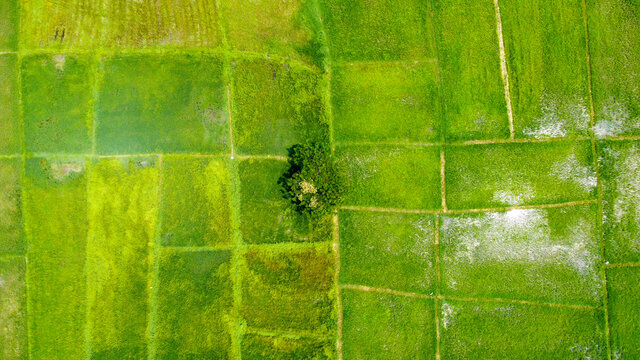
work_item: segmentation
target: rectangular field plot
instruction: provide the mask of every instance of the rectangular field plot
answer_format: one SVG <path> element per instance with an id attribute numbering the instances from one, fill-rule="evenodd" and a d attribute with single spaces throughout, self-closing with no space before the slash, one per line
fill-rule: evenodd
<path id="1" fill-rule="evenodd" d="M 19 0 L 5 0 L 0 3 L 0 20 L 0 50 L 16 50 L 18 39 L 19 9 Z"/>
<path id="2" fill-rule="evenodd" d="M 495 144 L 464 146 L 452 146 L 446 150 L 446 185 L 448 207 L 453 209 L 497 207 L 523 205 L 558 203 L 590 199 L 594 198 L 597 182 L 591 145 L 588 141 L 557 143 L 531 143 Z"/>
<path id="3" fill-rule="evenodd" d="M 640 267 L 632 267 L 628 268 L 616 268 L 607 270 L 607 282 L 609 298 L 609 323 L 611 331 L 611 351 L 614 359 L 632 359 L 640 357 L 640 308 L 638 305 L 640 302 L 640 271 Z"/>
<path id="4" fill-rule="evenodd" d="M 66 159 L 50 160 L 34 158 L 27 160 L 25 187 L 25 218 L 29 247 L 28 262 L 30 350 L 32 358 L 47 358 L 74 359 L 84 357 L 86 318 L 86 286 L 85 265 L 88 221 L 87 216 L 87 174 L 85 161 L 81 159 Z"/>
<path id="5" fill-rule="evenodd" d="M 344 289 L 342 293 L 344 313 L 343 328 L 343 353 L 345 359 L 435 359 L 436 335 L 434 316 L 435 314 L 433 300 L 429 300 L 370 292 L 364 292 Z"/>
<path id="6" fill-rule="evenodd" d="M 515 131 L 517 136 L 534 138 L 572 136 L 588 136 L 587 128 L 589 124 L 589 98 L 584 7 L 582 1 L 571 1 L 519 0 L 517 1 L 505 1 L 499 5 L 502 16 L 507 62 L 509 73 L 511 98 L 513 106 Z"/>
<path id="7" fill-rule="evenodd" d="M 244 59 L 236 59 L 233 66 L 234 80 L 233 112 L 234 138 L 237 151 L 241 154 L 269 155 L 287 155 L 287 148 L 304 141 L 328 141 L 328 125 L 325 114 L 325 107 L 322 99 L 320 83 L 322 78 L 320 74 L 307 68 L 259 59 L 250 60 Z"/>
<path id="8" fill-rule="evenodd" d="M 607 348 L 604 338 L 604 319 L 601 311 L 516 304 L 445 301 L 440 305 L 441 359 L 463 359 L 467 358 L 488 359 L 606 359 Z"/>
<path id="9" fill-rule="evenodd" d="M 289 0 L 285 1 L 277 0 L 222 0 L 221 4 L 224 24 L 229 45 L 232 49 L 293 58 L 301 60 L 307 63 L 319 63 L 323 59 L 317 58 L 321 53 L 321 43 L 319 38 L 320 22 L 313 6 L 313 2 L 305 0 Z"/>
<path id="10" fill-rule="evenodd" d="M 433 295 L 436 284 L 435 253 L 435 219 L 433 215 L 345 211 L 339 213 L 340 229 L 340 252 L 341 262 L 340 279 L 341 283 L 360 285 Z"/>
<path id="11" fill-rule="evenodd" d="M 284 173 L 289 166 L 287 162 L 276 160 L 252 160 L 240 161 L 239 166 L 239 176 L 241 184 L 241 222 L 240 227 L 244 242 L 249 243 L 309 242 L 332 240 L 332 218 L 328 216 L 318 219 L 312 219 L 296 212 L 282 194 L 278 180 Z"/>
<path id="12" fill-rule="evenodd" d="M 20 133 L 21 135 L 20 127 L 19 92 L 17 80 L 18 74 L 17 56 L 12 54 L 0 55 L 0 154 L 16 154 L 20 152 Z"/>
<path id="13" fill-rule="evenodd" d="M 637 1 L 617 0 L 587 0 L 589 27 L 589 42 L 591 58 L 593 79 L 593 96 L 596 124 L 595 132 L 597 137 L 602 137 L 640 134 L 640 72 L 640 59 L 637 55 L 640 51 L 640 5 Z"/>
<path id="14" fill-rule="evenodd" d="M 150 246 L 155 240 L 155 233 L 158 202 L 158 170 L 155 157 L 142 158 L 128 158 L 102 159 L 91 165 L 89 191 L 89 236 L 87 249 L 89 318 L 92 359 L 140 359 L 147 357 L 147 324 L 149 289 Z"/>
<path id="15" fill-rule="evenodd" d="M 597 205 L 590 205 L 545 209 L 530 209 L 443 217 L 440 238 L 440 254 L 442 274 L 442 294 L 463 297 L 502 298 L 559 303 L 600 305 L 603 293 L 601 274 L 601 251 L 596 221 Z"/>
<path id="16" fill-rule="evenodd" d="M 336 353 L 335 340 L 309 338 L 301 337 L 283 337 L 249 334 L 245 334 L 242 340 L 242 358 L 248 360 L 304 360 L 308 359 L 323 360 L 332 360 L 337 358 Z"/>
<path id="17" fill-rule="evenodd" d="M 229 148 L 229 134 L 226 95 L 222 72 L 222 62 L 218 57 L 206 55 L 131 55 L 109 58 L 104 65 L 104 80 L 101 88 L 97 110 L 97 149 L 100 154 L 165 153 L 223 153 Z"/>
<path id="18" fill-rule="evenodd" d="M 21 186 L 21 160 L 18 158 L 0 159 L 0 255 L 15 254 L 24 254 L 26 249 L 23 232 L 23 226 Z"/>
<path id="19" fill-rule="evenodd" d="M 431 9 L 427 1 L 411 0 L 378 0 L 320 0 L 320 4 L 333 59 L 340 61 L 373 60 L 413 60 L 434 57 L 435 50 L 432 21 L 429 13 Z"/>
<path id="20" fill-rule="evenodd" d="M 463 0 L 434 0 L 435 19 L 439 19 L 437 24 L 439 45 L 439 61 L 442 71 L 444 105 L 446 110 L 446 137 L 449 141 L 483 139 L 508 138 L 509 128 L 503 80 L 501 76 L 499 49 L 496 27 L 496 19 L 494 5 L 491 0 L 481 0 L 470 2 Z"/>
<path id="21" fill-rule="evenodd" d="M 440 149 L 436 147 L 382 147 L 364 146 L 350 147 L 344 146 L 336 149 L 336 156 L 339 162 L 346 170 L 348 191 L 344 200 L 344 205 L 420 209 L 436 209 L 441 207 L 440 174 Z"/>
<path id="22" fill-rule="evenodd" d="M 184 156 L 168 156 L 163 159 L 162 173 L 161 238 L 162 245 L 179 246 L 210 246 L 229 243 L 231 238 L 230 203 L 230 184 L 229 165 L 226 160 Z"/>
<path id="23" fill-rule="evenodd" d="M 155 317 L 155 339 L 158 359 L 225 359 L 230 358 L 231 337 L 229 332 L 230 326 L 235 325 L 232 313 L 233 300 L 230 263 L 231 255 L 230 251 L 197 251 L 189 252 L 161 250 L 157 297 L 158 304 Z"/>
<path id="24" fill-rule="evenodd" d="M 93 57 L 83 56 L 59 55 L 51 55 L 47 54 L 24 58 L 22 64 L 22 88 L 26 151 L 33 153 L 71 153 L 82 154 L 90 152 L 91 148 L 92 120 L 88 117 L 93 97 L 92 84 Z"/>
<path id="25" fill-rule="evenodd" d="M 603 187 L 603 218 L 606 260 L 615 263 L 636 262 L 640 260 L 640 141 L 625 141 L 623 142 L 608 142 L 600 143 L 599 149 Z"/>
<path id="26" fill-rule="evenodd" d="M 432 61 L 402 63 L 390 62 L 358 63 L 348 64 L 338 67 L 334 66 L 332 75 L 334 127 L 336 141 L 386 141 L 409 142 L 433 142 L 440 139 L 442 118 L 440 92 L 438 81 L 437 63 Z"/>
<path id="27" fill-rule="evenodd" d="M 13 259 L 0 259 L 0 358 L 7 360 L 19 360 L 28 358 L 27 322 L 26 313 L 26 305 L 25 258 L 15 258 Z"/>
<path id="28" fill-rule="evenodd" d="M 244 256 L 242 267 L 242 313 L 248 327 L 276 331 L 294 332 L 299 331 L 322 335 L 333 334 L 336 325 L 335 312 L 335 297 L 334 276 L 335 270 L 334 255 L 327 245 L 323 247 L 295 250 L 278 251 L 258 250 L 248 250 Z"/>

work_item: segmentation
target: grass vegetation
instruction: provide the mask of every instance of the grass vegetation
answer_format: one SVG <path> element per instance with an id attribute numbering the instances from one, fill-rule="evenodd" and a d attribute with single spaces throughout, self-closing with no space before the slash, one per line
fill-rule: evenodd
<path id="1" fill-rule="evenodd" d="M 20 151 L 20 122 L 19 109 L 17 97 L 18 91 L 17 77 L 19 71 L 17 63 L 17 56 L 13 54 L 0 55 L 0 90 L 0 121 L 0 154 L 12 154 Z"/>
<path id="2" fill-rule="evenodd" d="M 21 169 L 20 159 L 0 159 L 0 254 L 5 255 L 9 254 L 22 255 L 26 253 L 26 246 L 24 238 L 24 231 L 22 225 L 22 214 Z"/>
<path id="3" fill-rule="evenodd" d="M 640 268 L 615 268 L 607 271 L 609 298 L 609 311 L 611 331 L 611 350 L 615 358 L 634 358 L 640 356 L 640 330 L 637 325 L 640 320 L 640 310 L 637 305 L 640 300 L 640 293 L 631 289 L 638 289 L 640 286 Z"/>
<path id="4" fill-rule="evenodd" d="M 28 343 L 27 335 L 26 290 L 27 292 L 25 278 L 26 266 L 24 258 L 13 258 L 9 259 L 0 259 L 0 310 L 0 352 L 0 356 L 4 359 L 12 360 L 25 358 L 27 353 Z"/>
<path id="5" fill-rule="evenodd" d="M 248 334 L 243 337 L 242 348 L 242 353 L 243 359 L 254 360 L 282 360 L 286 359 L 295 360 L 304 360 L 308 359 L 321 360 L 336 359 L 336 353 L 335 344 L 329 340 L 295 336 L 291 337 L 282 337 L 263 335 Z"/>

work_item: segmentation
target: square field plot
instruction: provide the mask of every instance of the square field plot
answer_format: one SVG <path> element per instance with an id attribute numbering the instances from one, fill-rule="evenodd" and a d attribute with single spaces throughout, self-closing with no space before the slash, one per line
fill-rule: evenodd
<path id="1" fill-rule="evenodd" d="M 341 262 L 340 279 L 341 283 L 360 285 L 433 295 L 436 284 L 435 255 L 435 219 L 433 215 L 345 211 L 341 211 L 339 216 L 340 226 L 340 246 Z"/>
<path id="2" fill-rule="evenodd" d="M 435 57 L 435 50 L 432 20 L 430 14 L 430 6 L 427 1 L 413 0 L 356 0 L 319 0 L 330 46 L 330 53 L 334 60 L 343 61 L 370 60 L 411 60 Z"/>
<path id="3" fill-rule="evenodd" d="M 445 301 L 440 305 L 441 359 L 575 359 L 606 359 L 607 348 L 604 336 L 604 320 L 602 310 L 559 308 L 546 306 L 515 304 Z"/>
<path id="4" fill-rule="evenodd" d="M 320 335 L 329 335 L 334 333 L 336 324 L 335 313 L 335 294 L 334 278 L 335 270 L 334 255 L 327 245 L 323 247 L 295 250 L 277 251 L 261 250 L 249 250 L 244 255 L 242 267 L 242 313 L 248 327 L 275 331 L 294 332 L 298 331 Z"/>
<path id="5" fill-rule="evenodd" d="M 21 258 L 15 258 L 13 259 L 0 259 L 0 358 L 8 360 L 28 359 L 28 354 L 26 304 L 25 259 Z"/>
<path id="6" fill-rule="evenodd" d="M 15 50 L 17 47 L 19 15 L 19 4 L 20 0 L 5 0 L 0 3 L 0 20 L 0 51 L 5 50 Z"/>
<path id="7" fill-rule="evenodd" d="M 89 318 L 89 333 L 91 344 L 91 359 L 139 359 L 147 357 L 147 331 L 149 307 L 149 279 L 151 246 L 155 240 L 159 189 L 157 157 L 132 157 L 128 158 L 110 158 L 100 159 L 90 165 L 89 200 L 89 229 L 87 251 L 87 271 Z"/>
<path id="8" fill-rule="evenodd" d="M 229 163 L 222 159 L 182 156 L 168 156 L 163 158 L 162 169 L 161 241 L 163 245 L 176 246 L 211 246 L 229 243 L 231 239 L 230 200 L 230 186 Z"/>
<path id="9" fill-rule="evenodd" d="M 319 339 L 303 337 L 283 337 L 249 334 L 244 334 L 242 341 L 242 358 L 248 360 L 274 360 L 297 359 L 333 360 L 337 358 L 336 351 L 335 340 L 327 339 Z"/>
<path id="10" fill-rule="evenodd" d="M 26 163 L 25 194 L 25 218 L 29 247 L 28 261 L 29 307 L 29 322 L 31 345 L 30 350 L 32 358 L 84 358 L 84 352 L 86 321 L 86 275 L 85 268 L 88 221 L 87 216 L 87 166 L 83 159 L 63 159 L 49 160 L 41 158 L 29 158 Z"/>
<path id="11" fill-rule="evenodd" d="M 232 49 L 270 55 L 270 54 L 295 58 L 307 63 L 320 63 L 322 54 L 320 37 L 321 24 L 312 1 L 301 0 L 222 0 L 221 5 L 224 24 L 229 45 Z"/>
<path id="12" fill-rule="evenodd" d="M 437 75 L 437 63 L 430 61 L 416 62 L 401 63 L 395 62 L 354 63 L 332 68 L 334 127 L 336 141 L 385 141 L 408 142 L 432 142 L 440 139 L 442 118 L 440 92 Z"/>
<path id="13" fill-rule="evenodd" d="M 589 116 L 589 102 L 585 23 L 583 2 L 578 1 L 517 0 L 500 3 L 509 75 L 511 98 L 513 105 L 515 131 L 518 136 L 532 138 L 574 136 L 588 136 Z"/>
<path id="14" fill-rule="evenodd" d="M 20 124 L 19 97 L 19 91 L 17 81 L 18 73 L 17 56 L 12 54 L 0 55 L 0 154 L 18 154 L 21 150 L 20 138 L 21 136 Z"/>
<path id="15" fill-rule="evenodd" d="M 447 141 L 506 138 L 510 135 L 505 96 L 504 83 L 501 75 L 499 49 L 496 28 L 496 19 L 494 5 L 491 0 L 481 0 L 470 2 L 466 0 L 433 0 L 435 16 L 438 22 L 439 63 L 442 69 L 442 77 L 446 124 L 446 137 Z"/>
<path id="16" fill-rule="evenodd" d="M 465 215 L 443 216 L 440 237 L 440 252 L 443 294 L 460 297 L 501 298 L 558 303 L 595 305 L 601 304 L 603 292 L 603 282 L 600 275 L 602 260 L 596 220 L 597 208 L 596 204 L 558 208 L 517 210 Z"/>
<path id="17" fill-rule="evenodd" d="M 640 51 L 640 5 L 637 1 L 619 0 L 587 0 L 589 27 L 589 44 L 591 57 L 593 80 L 593 96 L 596 124 L 595 132 L 597 137 L 603 137 L 640 134 L 640 61 L 639 55 Z"/>
<path id="18" fill-rule="evenodd" d="M 258 155 L 287 155 L 287 149 L 293 145 L 307 141 L 328 141 L 328 125 L 325 113 L 325 106 L 322 99 L 321 74 L 307 68 L 261 59 L 236 59 L 233 66 L 234 82 L 233 114 L 234 140 L 238 153 Z"/>
<path id="19" fill-rule="evenodd" d="M 640 358 L 640 305 L 640 291 L 640 267 L 628 267 L 626 268 L 616 268 L 607 270 L 607 282 L 609 298 L 609 323 L 611 331 L 611 351 L 614 359 L 628 359 Z"/>
<path id="20" fill-rule="evenodd" d="M 0 159 L 0 255 L 15 254 L 24 254 L 26 250 L 23 231 L 21 176 L 22 171 L 21 166 L 21 159 L 16 158 L 10 159 Z"/>
<path id="21" fill-rule="evenodd" d="M 436 351 L 436 333 L 434 317 L 435 314 L 433 300 L 422 299 L 370 292 L 364 292 L 345 289 L 342 293 L 344 314 L 343 327 L 343 353 L 345 359 L 434 359 Z"/>
<path id="22" fill-rule="evenodd" d="M 241 186 L 241 223 L 240 227 L 245 243 L 309 242 L 322 241 L 331 241 L 333 226 L 331 216 L 327 216 L 320 219 L 312 219 L 296 212 L 288 200 L 283 197 L 278 180 L 289 167 L 287 162 L 276 160 L 248 160 L 239 162 L 239 174 Z"/>
<path id="23" fill-rule="evenodd" d="M 211 359 L 224 359 L 231 358 L 231 342 L 230 327 L 235 325 L 232 312 L 233 298 L 231 275 L 231 251 L 195 251 L 187 252 L 168 250 L 163 250 L 160 257 L 157 302 L 158 306 L 155 316 L 155 338 L 157 349 L 157 358 L 162 359 L 192 358 Z"/>
<path id="24" fill-rule="evenodd" d="M 600 143 L 601 171 L 603 186 L 603 216 L 606 260 L 614 263 L 635 262 L 640 261 L 640 141 L 624 141 L 622 142 L 610 142 Z"/>
<path id="25" fill-rule="evenodd" d="M 97 149 L 100 154 L 126 154 L 163 152 L 168 153 L 221 153 L 227 151 L 229 144 L 229 133 L 226 94 L 223 78 L 222 61 L 217 57 L 206 55 L 133 55 L 113 57 L 104 62 L 104 78 L 101 88 L 97 110 Z"/>
<path id="26" fill-rule="evenodd" d="M 593 199 L 595 195 L 597 181 L 592 153 L 591 143 L 587 141 L 578 142 L 548 143 L 528 143 L 494 144 L 448 147 L 446 151 L 446 186 L 448 207 L 454 209 L 502 207 L 510 206 L 557 203 Z"/>
<path id="27" fill-rule="evenodd" d="M 96 66 L 94 58 L 85 56 L 57 55 L 40 55 L 24 58 L 22 65 L 22 88 L 25 129 L 25 139 L 26 151 L 32 153 L 70 153 L 83 154 L 91 151 L 92 121 L 90 111 L 93 105 L 93 90 L 92 83 Z"/>
<path id="28" fill-rule="evenodd" d="M 347 179 L 347 192 L 344 205 L 418 209 L 437 209 L 441 207 L 440 175 L 440 147 L 403 147 L 345 146 L 337 148 L 336 155 L 339 163 L 346 169 Z"/>

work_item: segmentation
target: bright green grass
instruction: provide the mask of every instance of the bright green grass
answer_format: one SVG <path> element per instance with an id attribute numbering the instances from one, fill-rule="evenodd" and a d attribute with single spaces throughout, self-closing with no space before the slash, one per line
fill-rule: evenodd
<path id="1" fill-rule="evenodd" d="M 435 359 L 436 337 L 434 315 L 434 305 L 432 300 L 421 299 L 369 292 L 354 291 L 345 289 L 342 293 L 342 298 L 344 311 L 343 330 L 343 353 L 345 359 L 417 359 Z"/>
<path id="2" fill-rule="evenodd" d="M 640 357 L 640 319 L 640 308 L 638 305 L 640 301 L 640 268 L 635 267 L 631 268 L 616 268 L 607 270 L 607 282 L 609 297 L 609 323 L 611 331 L 611 351 L 615 359 L 632 359 Z"/>
<path id="3" fill-rule="evenodd" d="M 26 247 L 24 241 L 22 221 L 21 198 L 21 161 L 17 158 L 12 159 L 0 159 L 0 255 L 15 254 L 24 254 Z"/>
<path id="4" fill-rule="evenodd" d="M 437 21 L 439 53 L 439 63 L 442 70 L 443 91 L 446 120 L 446 137 L 448 141 L 463 140 L 505 138 L 509 136 L 509 130 L 503 81 L 501 76 L 499 52 L 494 5 L 491 0 L 481 0 L 470 2 L 463 0 L 434 0 L 435 17 Z"/>
<path id="5" fill-rule="evenodd" d="M 287 162 L 275 160 L 247 160 L 239 162 L 239 175 L 241 186 L 241 199 L 240 210 L 241 222 L 240 227 L 244 242 L 249 243 L 307 242 L 332 240 L 332 221 L 330 216 L 315 220 L 294 211 L 288 200 L 283 197 L 278 180 L 289 166 Z"/>
<path id="6" fill-rule="evenodd" d="M 19 6 L 19 0 L 5 0 L 0 3 L 0 20 L 0 50 L 15 50 L 17 45 L 17 39 L 19 16 L 18 12 Z"/>
<path id="7" fill-rule="evenodd" d="M 510 83 L 510 90 L 513 107 L 515 132 L 518 136 L 532 138 L 567 136 L 588 136 L 587 129 L 589 122 L 589 107 L 588 78 L 584 8 L 582 1 L 544 0 L 519 0 L 500 3 Z"/>
<path id="8" fill-rule="evenodd" d="M 49 160 L 42 158 L 27 159 L 25 186 L 25 218 L 29 247 L 28 257 L 29 319 L 30 354 L 32 358 L 43 359 L 79 359 L 84 357 L 86 317 L 86 284 L 85 269 L 87 230 L 87 175 L 85 162 L 81 159 L 65 159 Z"/>
<path id="9" fill-rule="evenodd" d="M 606 347 L 604 338 L 603 315 L 600 310 L 588 310 L 515 304 L 445 301 L 440 307 L 441 359 L 463 359 L 467 358 L 482 359 L 606 359 Z"/>
<path id="10" fill-rule="evenodd" d="M 411 60 L 435 57 L 435 51 L 432 22 L 429 13 L 430 9 L 427 1 L 411 0 L 319 0 L 323 12 L 324 24 L 327 32 L 331 58 L 338 61 L 375 60 Z"/>
<path id="11" fill-rule="evenodd" d="M 223 153 L 229 148 L 229 131 L 226 108 L 226 98 L 222 72 L 222 62 L 216 56 L 204 55 L 135 55 L 114 57 L 107 60 L 104 65 L 104 80 L 102 85 L 97 108 L 97 151 L 102 154 L 163 153 Z"/>
<path id="12" fill-rule="evenodd" d="M 242 313 L 248 327 L 277 331 L 304 331 L 324 335 L 333 333 L 336 326 L 335 312 L 334 263 L 334 255 L 328 246 L 324 247 L 294 250 L 248 250 L 244 256 L 242 265 Z"/>
<path id="13" fill-rule="evenodd" d="M 320 91 L 321 74 L 306 68 L 257 58 L 252 60 L 242 59 L 235 59 L 233 67 L 234 80 L 233 85 L 233 107 L 234 141 L 237 152 L 241 154 L 274 155 L 287 155 L 287 149 L 293 145 L 307 141 L 328 142 L 328 126 L 326 122 L 324 105 Z"/>
<path id="14" fill-rule="evenodd" d="M 12 259 L 0 259 L 0 358 L 7 360 L 18 360 L 27 359 L 28 348 L 26 318 L 26 303 L 25 258 L 14 258 Z"/>
<path id="15" fill-rule="evenodd" d="M 640 30 L 640 2 L 633 0 L 587 0 L 588 8 L 590 50 L 592 67 L 593 83 L 593 96 L 597 126 L 594 131 L 598 137 L 640 134 L 640 88 L 638 84 L 640 80 Z"/>
<path id="16" fill-rule="evenodd" d="M 27 152 L 36 153 L 71 153 L 82 154 L 90 152 L 91 147 L 92 122 L 89 116 L 89 112 L 93 96 L 91 82 L 93 78 L 91 73 L 93 58 L 85 56 L 59 55 L 38 55 L 22 59 L 22 90 L 23 116 L 25 120 L 25 140 Z"/>
<path id="17" fill-rule="evenodd" d="M 231 238 L 230 205 L 230 178 L 228 162 L 222 159 L 198 158 L 190 157 L 180 156 L 168 156 L 163 158 L 162 175 L 162 203 L 160 211 L 162 220 L 161 241 L 163 245 L 180 246 L 210 246 L 230 243 Z"/>
<path id="18" fill-rule="evenodd" d="M 386 147 L 358 146 L 348 147 L 344 146 L 337 149 L 336 156 L 340 163 L 346 170 L 348 191 L 343 205 L 422 209 L 438 209 L 441 205 L 440 178 L 440 149 L 436 147 Z"/>
<path id="19" fill-rule="evenodd" d="M 594 198 L 597 180 L 593 164 L 591 144 L 587 141 L 574 142 L 552 143 L 496 144 L 467 146 L 453 146 L 446 149 L 446 178 L 447 204 L 451 209 L 477 208 L 556 203 L 583 200 Z"/>
<path id="20" fill-rule="evenodd" d="M 640 141 L 625 141 L 621 142 L 605 142 L 599 144 L 599 152 L 601 159 L 601 170 L 603 185 L 603 214 L 605 246 L 605 256 L 607 260 L 614 263 L 635 262 L 640 261 L 640 166 Z"/>
<path id="21" fill-rule="evenodd" d="M 189 252 L 162 250 L 160 258 L 160 266 L 157 302 L 155 339 L 158 359 L 225 359 L 230 358 L 229 352 L 231 340 L 229 329 L 236 324 L 231 317 L 233 302 L 230 266 L 231 251 L 203 251 Z"/>
<path id="22" fill-rule="evenodd" d="M 334 66 L 332 76 L 333 121 L 336 141 L 388 141 L 411 142 L 434 142 L 440 139 L 442 117 L 437 64 L 431 61 L 426 62 L 388 63 L 357 63 Z"/>
<path id="23" fill-rule="evenodd" d="M 465 215 L 454 215 L 443 217 L 440 238 L 440 253 L 443 294 L 462 297 L 503 298 L 558 303 L 600 305 L 603 294 L 601 272 L 602 258 L 596 222 L 597 205 L 580 206 L 545 209 L 532 209 Z"/>
<path id="24" fill-rule="evenodd" d="M 313 11 L 313 0 L 222 0 L 223 20 L 229 45 L 234 50 L 246 51 L 290 57 L 309 63 L 313 63 L 320 50 L 321 46 L 317 32 L 319 28 L 319 21 Z"/>
<path id="25" fill-rule="evenodd" d="M 18 97 L 17 74 L 18 72 L 16 55 L 9 54 L 5 55 L 0 55 L 0 154 L 15 154 L 20 152 L 20 134 Z"/>
<path id="26" fill-rule="evenodd" d="M 150 248 L 155 240 L 155 233 L 158 202 L 158 171 L 156 157 L 102 159 L 91 165 L 89 189 L 89 217 L 90 225 L 87 251 L 89 320 L 92 359 L 140 359 L 147 356 L 147 325 L 149 290 Z"/>
<path id="27" fill-rule="evenodd" d="M 340 250 L 341 262 L 340 283 L 365 285 L 375 287 L 433 295 L 436 285 L 435 252 L 435 221 L 433 215 L 364 212 L 354 211 L 341 211 L 339 215 L 340 229 Z"/>
<path id="28" fill-rule="evenodd" d="M 242 358 L 248 360 L 327 360 L 336 359 L 336 352 L 335 341 L 310 338 L 265 336 L 261 335 L 245 334 L 242 340 Z"/>

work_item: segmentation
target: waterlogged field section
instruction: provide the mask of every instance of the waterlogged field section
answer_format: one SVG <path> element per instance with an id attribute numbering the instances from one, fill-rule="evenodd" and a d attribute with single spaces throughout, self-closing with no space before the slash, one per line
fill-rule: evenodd
<path id="1" fill-rule="evenodd" d="M 640 4 L 625 0 L 548 1 L 460 0 L 219 0 L 61 1 L 8 0 L 0 2 L 0 359 L 633 359 L 640 356 L 640 179 Z M 329 144 L 348 182 L 343 206 L 331 215 L 312 220 L 293 211 L 282 197 L 277 181 L 287 167 L 288 147 L 310 141 Z"/>

